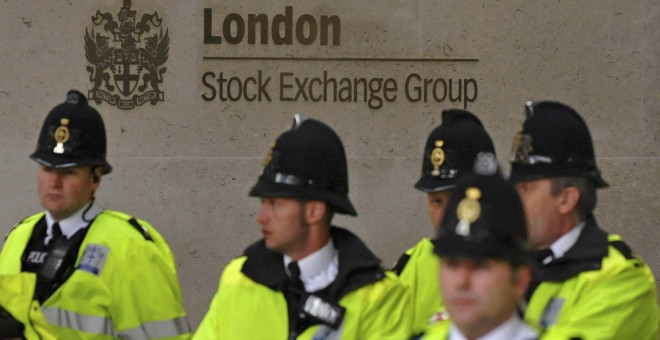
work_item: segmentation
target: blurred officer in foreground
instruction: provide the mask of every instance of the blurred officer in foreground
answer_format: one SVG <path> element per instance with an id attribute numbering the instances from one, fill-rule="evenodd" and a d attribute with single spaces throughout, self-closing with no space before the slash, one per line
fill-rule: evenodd
<path id="1" fill-rule="evenodd" d="M 382 270 L 380 262 L 361 240 L 349 231 L 331 225 L 333 214 L 338 213 L 356 216 L 356 211 L 348 197 L 348 182 L 347 165 L 343 145 L 334 131 L 322 122 L 312 119 L 302 120 L 297 114 L 293 127 L 278 137 L 265 158 L 265 168 L 249 195 L 261 198 L 261 207 L 256 218 L 261 227 L 263 238 L 247 248 L 242 256 L 230 262 L 222 274 L 217 292 L 195 335 L 194 339 L 392 339 L 400 340 L 410 338 L 412 317 L 409 308 L 409 292 L 394 274 Z"/>
<path id="2" fill-rule="evenodd" d="M 106 160 L 106 135 L 103 121 L 98 112 L 88 105 L 86 98 L 77 91 L 71 90 L 67 95 L 66 101 L 51 110 L 44 122 L 35 152 L 29 157 L 39 164 L 37 175 L 37 186 L 40 201 L 45 211 L 24 219 L 9 234 L 0 255 L 0 305 L 5 311 L 5 318 L 20 322 L 27 339 L 110 339 L 115 338 L 148 339 L 158 338 L 177 339 L 189 338 L 190 334 L 177 277 L 174 257 L 162 236 L 148 223 L 119 212 L 101 209 L 95 202 L 94 196 L 101 183 L 101 177 L 113 170 Z"/>
<path id="3" fill-rule="evenodd" d="M 494 155 L 489 153 L 480 153 L 476 162 L 474 172 L 466 175 L 457 183 L 451 198 L 435 244 L 435 252 L 441 259 L 440 278 L 442 293 L 446 307 L 445 320 L 439 320 L 428 330 L 423 339 L 463 340 L 468 339 L 513 340 L 536 339 L 538 335 L 534 329 L 524 323 L 517 313 L 517 309 L 531 280 L 531 257 L 528 245 L 524 211 L 516 190 L 500 175 Z"/>
<path id="4" fill-rule="evenodd" d="M 608 186 L 597 167 L 591 136 L 585 123 L 577 112 L 562 103 L 544 101 L 535 103 L 527 102 L 526 119 L 521 130 L 514 140 L 511 159 L 512 168 L 510 178 L 520 194 L 527 216 L 530 242 L 537 252 L 537 266 L 529 292 L 525 319 L 543 333 L 541 337 L 551 339 L 658 339 L 659 316 L 654 277 L 646 264 L 635 256 L 619 235 L 610 234 L 600 229 L 593 214 L 596 203 L 596 189 Z"/>
<path id="5" fill-rule="evenodd" d="M 476 155 L 480 152 L 495 152 L 492 140 L 477 117 L 470 112 L 458 109 L 449 109 L 442 112 L 442 123 L 431 132 L 427 140 L 423 156 L 421 176 L 415 185 L 418 190 L 427 193 L 427 206 L 432 225 L 437 234 L 449 197 L 459 177 L 472 169 Z M 433 252 L 433 244 L 430 238 L 424 238 L 401 256 L 393 270 L 410 288 L 412 297 L 414 318 L 413 330 L 415 334 L 421 333 L 439 314 L 444 309 L 438 285 L 439 259 Z"/>

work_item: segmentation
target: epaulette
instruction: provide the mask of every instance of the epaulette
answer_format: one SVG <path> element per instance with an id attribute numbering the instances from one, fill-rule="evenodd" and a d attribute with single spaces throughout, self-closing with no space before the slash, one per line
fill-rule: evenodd
<path id="1" fill-rule="evenodd" d="M 411 256 L 409 254 L 405 253 L 404 253 L 397 261 L 392 269 L 391 269 L 397 276 L 400 275 L 403 270 L 408 262 Z"/>
<path id="2" fill-rule="evenodd" d="M 148 241 L 153 241 L 153 239 L 146 228 L 139 223 L 136 218 L 122 212 L 113 210 L 104 210 L 104 212 L 115 217 L 122 219 L 126 221 L 133 227 Z"/>
<path id="3" fill-rule="evenodd" d="M 131 217 L 128 221 L 131 226 L 132 226 L 142 234 L 146 240 L 154 242 L 153 241 L 153 239 L 148 232 L 146 228 L 139 224 L 139 222 L 133 217 Z"/>
<path id="4" fill-rule="evenodd" d="M 14 230 L 20 225 L 33 219 L 37 218 L 41 218 L 43 215 L 43 213 L 37 213 L 39 214 L 34 214 L 30 216 L 24 218 L 15 224 L 6 235 L 4 239 L 5 243 L 10 233 Z"/>
<path id="5" fill-rule="evenodd" d="M 627 260 L 629 260 L 635 257 L 632 252 L 632 250 L 624 241 L 620 240 L 616 240 L 612 241 L 612 240 L 609 242 L 611 246 L 618 250 Z"/>

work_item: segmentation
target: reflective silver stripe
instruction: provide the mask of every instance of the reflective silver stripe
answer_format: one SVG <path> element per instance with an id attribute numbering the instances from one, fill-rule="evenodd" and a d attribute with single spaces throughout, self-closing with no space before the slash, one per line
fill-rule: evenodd
<path id="1" fill-rule="evenodd" d="M 103 316 L 96 316 L 80 314 L 75 312 L 61 309 L 54 307 L 42 307 L 42 312 L 49 323 L 58 326 L 88 333 L 105 335 L 116 336 L 111 319 Z"/>
<path id="2" fill-rule="evenodd" d="M 56 325 L 61 327 L 92 334 L 107 335 L 115 337 L 119 336 L 121 339 L 142 340 L 171 337 L 184 334 L 191 332 L 187 319 L 184 317 L 161 321 L 147 322 L 137 327 L 116 333 L 111 319 L 107 317 L 80 314 L 75 312 L 61 309 L 54 307 L 42 307 L 42 311 L 47 321 L 51 324 Z"/>
<path id="3" fill-rule="evenodd" d="M 184 317 L 161 321 L 147 322 L 138 327 L 132 329 L 120 331 L 118 336 L 122 339 L 139 340 L 144 340 L 156 338 L 161 338 L 172 337 L 183 334 L 190 333 L 191 331 L 186 318 Z"/>

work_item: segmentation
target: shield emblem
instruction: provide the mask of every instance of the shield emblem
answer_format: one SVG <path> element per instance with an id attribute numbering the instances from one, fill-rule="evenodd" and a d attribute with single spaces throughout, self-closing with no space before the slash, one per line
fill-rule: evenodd
<path id="1" fill-rule="evenodd" d="M 128 50 L 118 49 L 114 51 L 114 55 L 112 67 L 113 78 L 118 90 L 120 91 L 122 95 L 127 96 L 131 94 L 135 89 L 139 81 L 142 68 L 138 50 Z"/>
<path id="2" fill-rule="evenodd" d="M 124 0 L 123 5 L 115 18 L 110 12 L 103 12 L 98 9 L 92 19 L 93 26 L 91 30 L 85 29 L 85 55 L 89 64 L 86 68 L 90 75 L 90 79 L 93 83 L 93 87 L 89 92 L 89 99 L 99 104 L 104 101 L 121 109 L 131 109 L 149 102 L 153 105 L 164 100 L 164 92 L 159 89 L 159 84 L 163 82 L 163 75 L 166 70 L 165 63 L 168 59 L 169 47 L 169 39 L 168 30 L 161 26 L 163 21 L 156 12 L 137 15 L 137 11 L 131 9 L 131 0 Z M 155 32 L 148 36 L 143 36 L 158 27 L 162 28 L 159 32 Z"/>

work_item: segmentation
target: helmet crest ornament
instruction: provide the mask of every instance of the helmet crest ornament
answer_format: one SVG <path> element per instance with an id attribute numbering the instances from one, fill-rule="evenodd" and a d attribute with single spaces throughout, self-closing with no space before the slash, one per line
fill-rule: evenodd
<path id="1" fill-rule="evenodd" d="M 270 163 L 273 157 L 273 149 L 274 149 L 276 145 L 276 141 L 273 141 L 270 148 L 266 154 L 263 161 L 262 165 L 263 165 L 265 169 Z"/>
<path id="2" fill-rule="evenodd" d="M 440 176 L 440 166 L 444 163 L 445 159 L 445 153 L 441 146 L 445 145 L 443 140 L 437 140 L 435 143 L 435 147 L 431 153 L 431 162 L 434 168 L 431 173 L 432 176 Z"/>
<path id="3" fill-rule="evenodd" d="M 481 207 L 478 200 L 481 196 L 481 192 L 478 188 L 472 187 L 468 187 L 466 190 L 466 196 L 459 204 L 456 212 L 459 222 L 455 231 L 457 235 L 468 236 L 470 233 L 470 224 L 474 222 L 479 218 L 481 211 Z"/>
<path id="4" fill-rule="evenodd" d="M 57 144 L 53 150 L 54 153 L 60 154 L 64 154 L 64 144 L 70 139 L 70 134 L 69 130 L 67 126 L 69 123 L 69 119 L 63 117 L 60 121 L 60 126 L 56 130 L 54 134 L 54 138 Z"/>
<path id="5" fill-rule="evenodd" d="M 525 164 L 529 163 L 529 155 L 533 150 L 532 141 L 532 137 L 528 134 L 523 134 L 522 127 L 516 135 L 513 142 L 511 153 L 510 162 L 517 162 Z"/>

